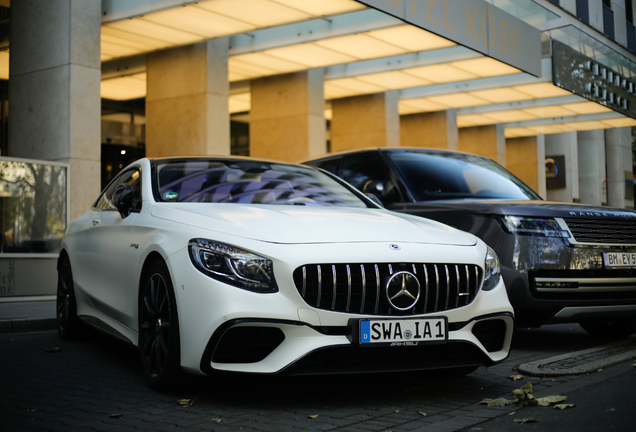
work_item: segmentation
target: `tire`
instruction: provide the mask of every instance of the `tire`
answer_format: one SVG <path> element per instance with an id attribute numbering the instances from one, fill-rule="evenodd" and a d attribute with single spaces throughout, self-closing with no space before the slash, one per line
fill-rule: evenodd
<path id="1" fill-rule="evenodd" d="M 175 295 L 168 270 L 164 262 L 159 260 L 152 263 L 143 276 L 139 301 L 139 347 L 143 369 L 150 387 L 159 390 L 166 390 L 171 388 L 177 383 L 183 372 L 180 366 L 180 350 L 179 327 Z"/>
<path id="2" fill-rule="evenodd" d="M 78 338 L 82 325 L 80 320 L 77 315 L 77 306 L 72 273 L 70 262 L 68 256 L 64 255 L 60 260 L 58 267 L 58 277 L 56 301 L 56 312 L 57 328 L 59 336 L 62 340 L 73 340 Z"/>
<path id="3" fill-rule="evenodd" d="M 617 317 L 613 318 L 600 318 L 585 320 L 578 323 L 586 332 L 596 336 L 611 337 L 626 337 L 636 333 L 636 318 L 632 317 Z"/>

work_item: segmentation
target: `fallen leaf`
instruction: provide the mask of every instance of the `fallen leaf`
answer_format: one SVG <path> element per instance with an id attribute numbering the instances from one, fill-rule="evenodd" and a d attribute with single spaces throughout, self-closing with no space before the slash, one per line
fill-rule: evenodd
<path id="1" fill-rule="evenodd" d="M 216 423 L 220 423 L 224 420 L 217 418 L 213 419 L 212 420 Z"/>
<path id="2" fill-rule="evenodd" d="M 308 417 L 312 419 L 316 419 L 319 415 L 309 415 Z"/>
<path id="3" fill-rule="evenodd" d="M 192 399 L 177 399 L 177 403 L 178 402 L 180 406 L 184 407 L 188 406 L 192 406 L 196 398 Z"/>
<path id="4" fill-rule="evenodd" d="M 508 377 L 514 381 L 521 380 L 525 378 L 523 375 L 517 374 L 515 375 L 510 375 L 512 376 Z"/>
<path id="5" fill-rule="evenodd" d="M 57 353 L 62 352 L 62 349 L 58 347 L 53 347 L 55 348 L 50 348 L 46 350 L 46 353 Z"/>
<path id="6" fill-rule="evenodd" d="M 116 414 L 110 414 L 109 417 L 115 419 L 119 419 L 123 418 L 124 414 L 119 414 L 120 413 Z"/>
<path id="7" fill-rule="evenodd" d="M 508 405 L 512 402 L 504 398 L 500 398 L 498 399 L 484 399 L 477 404 L 485 404 L 488 406 L 506 406 Z"/>
<path id="8" fill-rule="evenodd" d="M 37 408 L 28 408 L 27 411 L 29 412 L 33 412 L 37 411 Z"/>
<path id="9" fill-rule="evenodd" d="M 533 391 L 532 383 L 530 382 L 518 389 L 512 391 L 513 396 L 514 395 L 526 395 L 532 393 Z"/>
<path id="10" fill-rule="evenodd" d="M 564 409 L 568 408 L 575 407 L 575 404 L 558 404 L 554 406 L 553 409 Z"/>
<path id="11" fill-rule="evenodd" d="M 420 412 L 418 413 L 424 417 L 427 417 L 428 415 L 428 414 L 424 412 Z"/>
<path id="12" fill-rule="evenodd" d="M 516 423 L 520 423 L 522 424 L 529 423 L 538 422 L 540 421 L 534 418 L 524 418 L 522 419 L 516 419 L 512 420 Z"/>
<path id="13" fill-rule="evenodd" d="M 516 414 L 518 412 L 514 411 L 512 412 L 511 412 L 507 415 L 510 415 L 511 416 Z"/>
<path id="14" fill-rule="evenodd" d="M 597 370 L 597 372 L 601 372 L 604 370 L 601 368 Z"/>
<path id="15" fill-rule="evenodd" d="M 556 396 L 549 396 L 541 398 L 538 398 L 537 401 L 538 405 L 543 406 L 547 406 L 567 400 L 567 396 L 558 396 L 554 395 Z"/>

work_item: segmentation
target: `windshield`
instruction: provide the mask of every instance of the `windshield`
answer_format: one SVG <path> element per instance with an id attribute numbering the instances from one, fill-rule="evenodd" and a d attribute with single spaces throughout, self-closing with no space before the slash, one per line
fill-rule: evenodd
<path id="1" fill-rule="evenodd" d="M 193 160 L 159 161 L 156 168 L 155 189 L 156 199 L 161 202 L 243 203 L 252 204 L 279 204 L 366 207 L 365 203 L 353 193 L 336 181 L 314 169 L 296 166 L 249 160 L 213 160 L 199 159 Z"/>
<path id="2" fill-rule="evenodd" d="M 488 199 L 541 200 L 540 196 L 520 180 L 500 166 L 489 159 L 474 155 L 410 151 L 391 152 L 390 156 L 400 170 L 417 201 L 445 200 L 454 199 Z"/>

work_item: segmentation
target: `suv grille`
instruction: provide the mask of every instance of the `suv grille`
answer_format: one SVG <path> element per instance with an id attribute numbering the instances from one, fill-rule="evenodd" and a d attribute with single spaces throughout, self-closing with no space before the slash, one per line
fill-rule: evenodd
<path id="1" fill-rule="evenodd" d="M 384 264 L 310 264 L 295 269 L 293 276 L 296 288 L 307 304 L 313 307 L 326 310 L 356 314 L 379 315 L 412 315 L 449 310 L 470 304 L 474 299 L 481 285 L 483 276 L 481 269 L 477 265 L 455 264 L 408 264 L 402 263 Z M 405 311 L 393 309 L 388 302 L 385 286 L 390 275 L 398 271 L 409 271 L 415 275 L 420 285 L 420 297 L 414 307 Z"/>
<path id="2" fill-rule="evenodd" d="M 577 242 L 585 243 L 595 243 L 602 244 L 606 243 L 623 244 L 636 244 L 636 221 L 632 220 L 600 219 L 584 219 L 566 218 L 565 221 Z"/>

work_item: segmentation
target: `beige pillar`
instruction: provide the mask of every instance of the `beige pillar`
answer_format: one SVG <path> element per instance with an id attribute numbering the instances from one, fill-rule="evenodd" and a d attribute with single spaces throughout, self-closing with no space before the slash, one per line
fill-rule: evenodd
<path id="1" fill-rule="evenodd" d="M 331 151 L 370 147 L 400 147 L 400 117 L 398 111 L 398 94 L 395 90 L 389 92 L 369 95 L 338 99 L 332 101 L 333 118 L 331 125 L 332 140 L 331 145 Z"/>
<path id="2" fill-rule="evenodd" d="M 459 146 L 457 122 L 457 110 L 448 110 L 435 112 L 404 115 L 400 117 L 400 145 L 403 147 L 424 147 L 454 150 L 458 150 Z"/>
<path id="3" fill-rule="evenodd" d="M 507 169 L 529 186 L 542 197 L 546 198 L 545 158 L 545 143 L 543 135 L 506 139 L 506 165 Z"/>
<path id="4" fill-rule="evenodd" d="M 228 104 L 229 93 L 228 70 L 228 39 L 218 38 L 188 46 L 171 49 L 148 54 L 147 59 L 146 134 L 146 155 L 153 157 L 184 155 L 230 155 L 230 124 Z"/>
<path id="5" fill-rule="evenodd" d="M 607 190 L 608 205 L 612 207 L 621 208 L 634 208 L 633 190 L 632 181 L 633 177 L 632 166 L 631 128 L 614 128 L 605 130 L 605 146 L 607 169 L 607 177 L 608 181 Z M 631 187 L 631 191 L 626 189 Z"/>
<path id="6" fill-rule="evenodd" d="M 326 124 L 324 116 L 325 105 L 323 88 L 324 84 L 324 69 L 316 69 L 307 71 L 252 80 L 251 87 L 250 135 L 250 156 L 295 162 L 307 158 L 324 154 L 326 150 Z"/>
<path id="7" fill-rule="evenodd" d="M 603 130 L 593 130 L 589 131 L 581 131 L 577 133 L 578 149 L 578 156 L 580 200 L 581 203 L 600 206 L 607 201 L 606 185 L 605 183 L 606 177 L 605 139 Z"/>
<path id="8" fill-rule="evenodd" d="M 579 201 L 579 170 L 577 140 L 577 132 L 567 132 L 565 133 L 545 135 L 545 151 L 546 157 L 562 155 L 565 157 L 566 187 L 564 188 L 547 190 L 547 198 L 549 201 L 570 202 L 568 203 Z"/>
<path id="9" fill-rule="evenodd" d="M 70 217 L 75 218 L 88 210 L 100 191 L 100 121 L 101 113 L 100 90 L 101 69 L 100 50 L 101 0 L 52 0 L 48 1 L 20 0 L 11 3 L 11 19 L 10 23 L 11 43 L 9 94 L 9 121 L 8 156 L 41 159 L 70 163 Z"/>
<path id="10" fill-rule="evenodd" d="M 470 127 L 459 129 L 459 150 L 465 152 L 472 153 L 488 157 L 494 160 L 504 167 L 506 166 L 506 151 L 505 130 L 503 124 Z"/>

